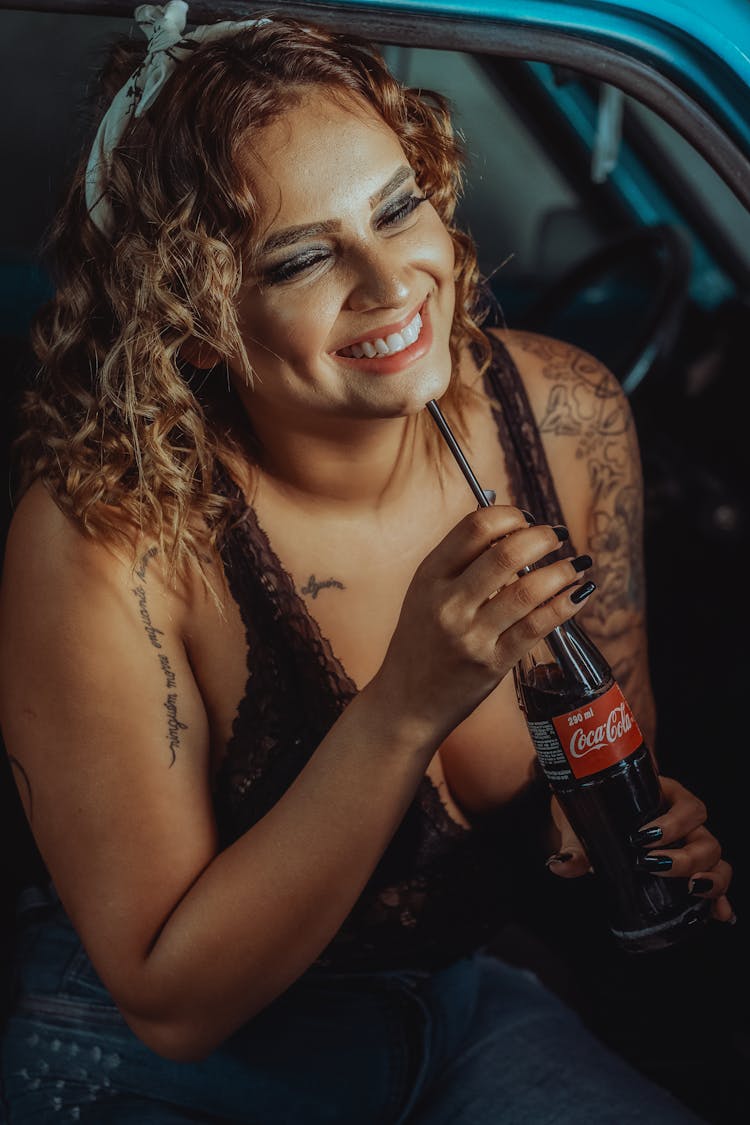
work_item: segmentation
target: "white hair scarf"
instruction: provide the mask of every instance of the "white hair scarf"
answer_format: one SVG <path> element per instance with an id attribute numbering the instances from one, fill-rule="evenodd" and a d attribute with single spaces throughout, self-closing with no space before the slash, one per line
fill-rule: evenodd
<path id="1" fill-rule="evenodd" d="M 196 44 L 226 37 L 241 30 L 269 22 L 264 20 L 228 21 L 196 27 L 192 32 L 185 33 L 188 5 L 184 0 L 170 0 L 164 5 L 142 4 L 135 9 L 134 18 L 150 43 L 144 60 L 116 95 L 100 123 L 87 164 L 85 183 L 86 203 L 92 220 L 105 236 L 110 237 L 113 230 L 113 213 L 107 196 L 112 154 L 132 119 L 139 117 L 153 104 L 164 84 L 180 62 L 191 54 Z"/>

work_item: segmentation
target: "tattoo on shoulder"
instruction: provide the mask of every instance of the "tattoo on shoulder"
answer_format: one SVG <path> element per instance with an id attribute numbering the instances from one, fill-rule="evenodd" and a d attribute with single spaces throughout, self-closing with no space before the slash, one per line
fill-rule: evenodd
<path id="1" fill-rule="evenodd" d="M 145 586 L 147 566 L 159 551 L 153 546 L 144 555 L 135 573 L 142 581 L 132 591 L 138 602 L 139 614 L 149 641 L 153 648 L 160 650 L 158 657 L 159 666 L 165 680 L 166 697 L 163 705 L 167 716 L 166 737 L 171 756 L 170 767 L 174 764 L 180 745 L 180 732 L 188 729 L 188 725 L 180 720 L 178 714 L 178 696 L 176 690 L 176 677 L 167 654 L 163 651 L 163 646 L 158 638 L 164 636 L 164 632 L 153 625 Z"/>
<path id="2" fill-rule="evenodd" d="M 320 591 L 325 588 L 332 588 L 345 589 L 344 584 L 334 578 L 331 578 L 318 582 L 314 575 L 310 575 L 306 585 L 301 588 L 302 594 L 310 594 L 314 600 Z"/>
<path id="3" fill-rule="evenodd" d="M 640 553 L 642 506 L 637 435 L 629 407 L 615 378 L 599 361 L 570 344 L 526 333 L 516 333 L 513 338 L 521 348 L 541 360 L 542 375 L 551 385 L 539 426 L 541 434 L 574 439 L 575 457 L 587 466 L 592 501 L 589 542 L 596 559 L 600 593 L 591 609 L 604 624 L 616 610 L 642 611 L 644 598 L 642 564 Z"/>
<path id="4" fill-rule="evenodd" d="M 146 570 L 150 562 L 158 553 L 158 547 L 152 546 L 143 555 L 139 566 L 136 570 L 137 576 L 142 580 L 144 580 L 146 575 Z"/>
<path id="5" fill-rule="evenodd" d="M 542 376 L 552 384 L 540 424 L 540 432 L 554 435 L 575 437 L 577 441 L 576 458 L 589 457 L 594 450 L 603 443 L 622 438 L 631 423 L 630 414 L 620 389 L 614 378 L 605 366 L 592 357 L 567 343 L 539 338 L 529 334 L 519 334 L 519 345 L 542 360 Z"/>

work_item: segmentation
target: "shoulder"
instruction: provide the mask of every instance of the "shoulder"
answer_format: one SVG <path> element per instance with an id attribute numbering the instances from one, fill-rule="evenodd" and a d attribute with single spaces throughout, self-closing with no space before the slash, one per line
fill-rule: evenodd
<path id="1" fill-rule="evenodd" d="M 640 488 L 640 460 L 636 431 L 628 401 L 617 378 L 601 361 L 576 345 L 534 333 L 503 330 L 496 333 L 516 365 L 526 390 L 567 520 L 577 530 L 577 542 L 585 542 L 584 528 L 593 510 L 605 501 L 610 502 L 625 488 L 638 492 Z"/>
<path id="2" fill-rule="evenodd" d="M 504 344 L 520 373 L 542 431 L 571 435 L 581 430 L 587 420 L 594 415 L 610 424 L 619 413 L 621 426 L 629 419 L 630 411 L 619 381 L 603 363 L 586 351 L 572 344 L 536 333 L 510 330 L 491 330 L 493 334 Z"/>
<path id="3" fill-rule="evenodd" d="M 60 507 L 42 481 L 35 481 L 19 501 L 10 523 L 3 566 L 1 602 L 4 624 L 11 618 L 17 618 L 19 606 L 24 606 L 33 619 L 49 614 L 58 617 L 66 612 L 104 611 L 109 604 L 114 612 L 119 604 L 130 599 L 139 574 L 147 565 L 151 593 L 169 606 L 170 618 L 178 625 L 189 610 L 191 591 L 184 586 L 178 590 L 170 586 L 155 543 L 121 519 L 116 509 L 111 510 L 113 537 L 109 543 L 86 533 Z"/>
<path id="4" fill-rule="evenodd" d="M 635 431 L 629 403 L 617 378 L 601 361 L 577 346 L 535 333 L 503 330 L 495 333 L 507 349 L 518 370 L 524 385 L 548 455 L 587 460 L 601 452 L 603 445 L 620 446 L 630 456 L 636 456 Z"/>

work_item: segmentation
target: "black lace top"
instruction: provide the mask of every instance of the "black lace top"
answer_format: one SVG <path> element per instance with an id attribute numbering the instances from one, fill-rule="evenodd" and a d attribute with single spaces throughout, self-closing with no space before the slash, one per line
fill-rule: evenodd
<path id="1" fill-rule="evenodd" d="M 353 909 L 317 964 L 340 971 L 404 967 L 436 968 L 485 944 L 513 911 L 513 874 L 520 871 L 519 852 L 540 840 L 549 815 L 548 789 L 539 775 L 503 808 L 465 828 L 450 817 L 431 780 L 425 776 L 400 826 Z M 228 534 L 222 551 L 229 587 L 239 607 L 247 631 L 248 678 L 226 755 L 215 780 L 214 805 L 223 847 L 228 845 L 261 818 L 283 795 L 357 691 L 274 552 L 252 508 L 245 506 L 238 488 L 227 478 L 223 487 L 242 504 L 241 514 Z M 494 362 L 485 377 L 515 502 L 544 520 L 561 524 L 560 508 L 538 432 L 518 371 L 504 346 L 493 338 Z M 503 735 L 498 731 L 499 754 Z"/>

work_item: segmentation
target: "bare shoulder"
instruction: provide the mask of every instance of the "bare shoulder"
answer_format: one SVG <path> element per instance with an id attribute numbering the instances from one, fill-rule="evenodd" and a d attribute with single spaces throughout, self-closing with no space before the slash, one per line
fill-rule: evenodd
<path id="1" fill-rule="evenodd" d="M 150 598 L 158 601 L 173 627 L 181 633 L 197 585 L 183 583 L 178 586 L 167 580 L 166 570 L 155 542 L 120 520 L 116 510 L 112 510 L 112 523 L 118 525 L 116 538 L 107 543 L 84 533 L 71 518 L 63 512 L 41 481 L 35 481 L 21 498 L 11 520 L 4 558 L 0 611 L 7 626 L 8 607 L 27 602 L 38 611 L 53 612 L 56 607 L 70 606 L 81 600 L 91 610 L 96 604 L 101 609 L 107 600 L 114 611 L 122 600 L 132 599 L 134 587 L 143 582 L 148 571 Z"/>
<path id="2" fill-rule="evenodd" d="M 572 344 L 536 333 L 510 330 L 496 330 L 496 334 L 509 351 L 523 379 L 542 432 L 563 437 L 591 437 L 594 428 L 615 434 L 625 431 L 629 427 L 630 411 L 619 381 L 603 363 L 586 351 Z"/>
<path id="3" fill-rule="evenodd" d="M 629 404 L 616 377 L 595 357 L 574 345 L 534 333 L 504 331 L 498 334 L 510 353 L 522 377 L 564 505 L 571 506 L 582 503 L 582 493 L 576 494 L 569 485 L 585 490 L 590 510 L 613 499 L 624 488 L 640 492 L 640 461 L 636 432 Z"/>

